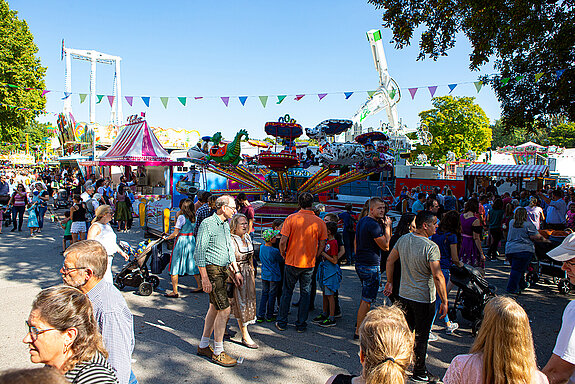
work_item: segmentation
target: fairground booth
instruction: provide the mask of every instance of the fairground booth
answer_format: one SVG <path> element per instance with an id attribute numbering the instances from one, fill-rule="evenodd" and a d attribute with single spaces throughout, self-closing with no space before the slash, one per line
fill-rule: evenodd
<path id="1" fill-rule="evenodd" d="M 479 186 L 487 187 L 495 179 L 497 179 L 496 187 L 499 187 L 499 194 L 503 193 L 502 188 L 504 184 L 519 191 L 523 189 L 532 190 L 536 190 L 543 187 L 544 180 L 549 174 L 549 167 L 546 165 L 511 165 L 489 164 L 473 164 L 464 169 L 464 177 L 466 189 L 466 197 L 477 190 Z"/>

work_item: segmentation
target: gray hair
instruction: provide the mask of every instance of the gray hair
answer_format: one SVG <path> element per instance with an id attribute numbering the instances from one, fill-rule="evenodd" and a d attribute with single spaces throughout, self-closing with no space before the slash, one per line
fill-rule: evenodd
<path id="1" fill-rule="evenodd" d="M 220 210 L 224 205 L 228 205 L 233 200 L 232 196 L 228 195 L 223 195 L 219 197 L 218 197 L 215 202 L 215 206 L 216 210 Z"/>
<path id="2" fill-rule="evenodd" d="M 75 267 L 87 268 L 91 269 L 95 277 L 99 279 L 103 278 L 108 266 L 108 256 L 106 250 L 102 244 L 95 240 L 84 240 L 75 243 L 68 247 L 64 253 L 64 259 L 70 254 L 78 255 Z"/>

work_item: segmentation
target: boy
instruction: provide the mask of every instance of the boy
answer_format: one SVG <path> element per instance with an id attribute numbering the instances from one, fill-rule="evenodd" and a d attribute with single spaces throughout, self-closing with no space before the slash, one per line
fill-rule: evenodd
<path id="1" fill-rule="evenodd" d="M 60 222 L 61 227 L 64 229 L 64 234 L 63 239 L 62 241 L 63 247 L 62 254 L 67 248 L 67 241 L 70 241 L 70 245 L 72 242 L 72 238 L 70 230 L 72 225 L 72 221 L 70 217 L 70 211 L 65 211 L 64 214 L 65 218 Z"/>
<path id="2" fill-rule="evenodd" d="M 328 238 L 325 249 L 321 254 L 322 260 L 319 266 L 317 277 L 318 283 L 322 289 L 323 295 L 323 313 L 316 317 L 312 321 L 323 327 L 331 327 L 336 325 L 335 318 L 335 303 L 334 294 L 338 291 L 342 278 L 342 273 L 338 263 L 338 254 L 339 249 L 337 241 L 335 237 L 337 233 L 337 224 L 329 221 L 326 225 L 328 230 Z"/>
<path id="3" fill-rule="evenodd" d="M 268 322 L 273 322 L 277 319 L 274 314 L 275 310 L 275 304 L 278 289 L 281 283 L 281 275 L 280 266 L 283 261 L 279 250 L 273 247 L 273 242 L 280 230 L 266 229 L 262 234 L 265 244 L 260 247 L 259 256 L 261 267 L 262 291 L 256 322 L 261 323 L 265 320 Z"/>

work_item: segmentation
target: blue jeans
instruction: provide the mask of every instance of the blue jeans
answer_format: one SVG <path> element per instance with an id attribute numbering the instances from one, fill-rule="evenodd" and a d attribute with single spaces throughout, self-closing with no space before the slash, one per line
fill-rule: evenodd
<path id="1" fill-rule="evenodd" d="M 313 272 L 314 268 L 297 268 L 286 264 L 284 272 L 284 280 L 282 290 L 282 294 L 278 318 L 277 319 L 278 324 L 283 327 L 287 326 L 288 318 L 288 314 L 294 289 L 297 282 L 299 281 L 300 287 L 300 299 L 298 309 L 298 317 L 295 324 L 297 328 L 306 328 L 307 322 L 310 299 L 310 290 Z"/>
<path id="2" fill-rule="evenodd" d="M 357 274 L 362 284 L 362 295 L 361 300 L 370 303 L 374 302 L 376 299 L 380 285 L 381 278 L 380 273 L 380 266 L 368 266 L 355 263 L 355 269 Z"/>
<path id="3" fill-rule="evenodd" d="M 45 206 L 38 206 L 36 210 L 37 214 L 38 222 L 40 230 L 41 229 L 43 228 L 44 221 L 44 217 L 47 210 L 47 207 Z"/>
<path id="4" fill-rule="evenodd" d="M 435 307 L 435 311 L 434 318 L 432 324 L 435 322 L 435 317 L 436 319 L 441 304 L 441 300 L 438 294 L 436 296 Z M 450 277 L 450 273 L 449 268 L 442 268 L 441 270 L 444 276 L 445 282 L 447 288 L 447 284 L 449 281 Z M 449 323 L 450 321 L 448 316 L 447 313 L 443 320 L 447 326 L 448 321 Z"/>
<path id="5" fill-rule="evenodd" d="M 353 256 L 355 256 L 353 251 L 354 243 L 355 232 L 344 231 L 343 234 L 343 240 L 345 251 L 345 257 L 347 260 L 348 264 L 350 264 L 355 261 Z"/>
<path id="6" fill-rule="evenodd" d="M 272 281 L 262 280 L 262 290 L 260 302 L 257 317 L 262 318 L 266 317 L 268 320 L 274 316 L 275 308 L 275 303 L 277 294 L 281 281 Z"/>
<path id="7" fill-rule="evenodd" d="M 510 293 L 517 293 L 525 287 L 524 276 L 528 266 L 533 256 L 533 252 L 518 252 L 516 253 L 510 253 L 506 254 L 507 257 L 511 265 L 511 269 L 507 287 L 507 291 Z M 520 284 L 522 285 L 520 288 Z"/>

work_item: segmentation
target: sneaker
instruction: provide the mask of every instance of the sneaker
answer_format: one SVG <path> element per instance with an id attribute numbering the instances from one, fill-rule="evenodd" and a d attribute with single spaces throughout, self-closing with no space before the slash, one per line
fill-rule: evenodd
<path id="1" fill-rule="evenodd" d="M 321 314 L 312 319 L 313 324 L 314 323 L 321 323 L 327 319 L 329 318 L 323 314 Z"/>
<path id="2" fill-rule="evenodd" d="M 329 319 L 324 320 L 324 321 L 319 323 L 320 326 L 323 327 L 332 327 L 336 325 L 336 324 L 335 320 L 332 320 L 328 318 Z"/>
<path id="3" fill-rule="evenodd" d="M 265 319 L 263 318 L 265 317 L 257 317 L 256 322 L 257 323 L 263 323 Z"/>
<path id="4" fill-rule="evenodd" d="M 446 328 L 446 333 L 449 334 L 453 334 L 455 330 L 457 330 L 459 327 L 458 323 L 454 322 L 450 322 L 450 323 Z"/>
<path id="5" fill-rule="evenodd" d="M 197 350 L 197 354 L 198 356 L 202 356 L 210 358 L 212 358 L 213 354 L 213 349 L 211 345 L 208 345 L 208 347 L 202 348 L 201 348 L 198 346 Z"/>
<path id="6" fill-rule="evenodd" d="M 274 322 L 276 321 L 276 317 L 274 315 L 273 317 L 267 318 L 266 317 L 266 322 Z"/>
<path id="7" fill-rule="evenodd" d="M 416 383 L 438 383 L 440 382 L 438 377 L 433 375 L 427 371 L 422 374 L 415 375 L 415 374 L 411 377 L 412 381 Z"/>
<path id="8" fill-rule="evenodd" d="M 436 340 L 438 340 L 438 336 L 435 334 L 431 332 L 429 334 L 428 342 L 438 341 Z"/>
<path id="9" fill-rule="evenodd" d="M 228 355 L 227 354 L 227 353 L 223 351 L 218 355 L 212 355 L 211 360 L 216 364 L 226 367 L 232 367 L 236 365 L 237 364 L 237 360 Z"/>
<path id="10" fill-rule="evenodd" d="M 275 325 L 276 328 L 281 331 L 285 331 L 286 330 L 286 326 L 279 325 L 281 324 L 278 322 L 276 322 Z"/>
<path id="11" fill-rule="evenodd" d="M 306 326 L 296 326 L 296 330 L 298 333 L 302 333 L 306 332 L 307 328 Z"/>

